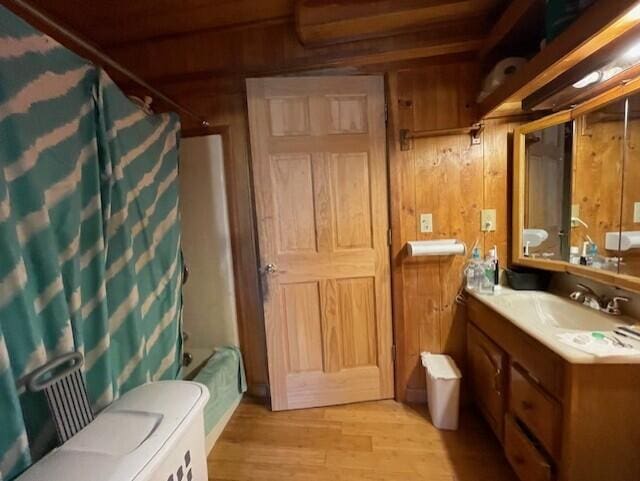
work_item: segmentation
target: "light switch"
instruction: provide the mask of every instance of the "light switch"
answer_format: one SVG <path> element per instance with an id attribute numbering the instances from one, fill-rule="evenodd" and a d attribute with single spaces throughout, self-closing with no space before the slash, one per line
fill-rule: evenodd
<path id="1" fill-rule="evenodd" d="M 492 232 L 496 231 L 496 209 L 483 209 L 481 215 L 481 231 L 488 232 Z"/>
<path id="2" fill-rule="evenodd" d="M 640 223 L 640 202 L 635 202 L 634 205 L 634 223 Z"/>
<path id="3" fill-rule="evenodd" d="M 431 213 L 420 214 L 420 232 L 423 233 L 432 233 L 433 231 L 433 217 Z"/>

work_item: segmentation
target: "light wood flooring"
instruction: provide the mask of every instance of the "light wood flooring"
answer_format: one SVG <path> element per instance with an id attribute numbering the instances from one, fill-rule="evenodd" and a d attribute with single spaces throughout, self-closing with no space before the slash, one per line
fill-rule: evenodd
<path id="1" fill-rule="evenodd" d="M 497 442 L 485 424 L 474 411 L 462 412 L 460 430 L 453 432 L 439 431 L 432 426 L 425 405 L 409 406 L 390 401 L 371 402 L 342 406 L 283 412 L 272 412 L 264 406 L 245 400 L 239 407 L 208 458 L 209 479 L 217 481 L 348 481 L 357 480 L 380 481 L 386 480 L 401 481 L 424 480 L 433 481 L 517 481 L 508 465 Z"/>

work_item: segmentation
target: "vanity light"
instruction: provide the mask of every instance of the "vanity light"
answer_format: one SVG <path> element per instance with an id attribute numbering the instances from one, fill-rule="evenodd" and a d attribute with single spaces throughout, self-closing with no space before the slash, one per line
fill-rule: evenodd
<path id="1" fill-rule="evenodd" d="M 603 82 L 608 80 L 614 77 L 625 70 L 621 67 L 617 66 L 603 70 L 602 76 L 602 80 Z"/>
<path id="2" fill-rule="evenodd" d="M 594 71 L 589 74 L 577 82 L 573 84 L 573 87 L 577 89 L 581 89 L 598 82 L 602 78 L 602 74 L 598 71 Z"/>
<path id="3" fill-rule="evenodd" d="M 640 58 L 640 42 L 638 42 L 628 49 L 622 56 L 623 59 L 628 61 L 635 62 L 639 60 Z"/>
<path id="4" fill-rule="evenodd" d="M 631 21 L 636 21 L 640 20 L 640 4 L 638 4 L 632 8 L 624 17 L 626 20 Z"/>

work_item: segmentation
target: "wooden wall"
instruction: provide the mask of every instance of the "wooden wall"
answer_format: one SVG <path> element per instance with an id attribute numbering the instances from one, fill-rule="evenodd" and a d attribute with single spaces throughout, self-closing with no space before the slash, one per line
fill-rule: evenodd
<path id="1" fill-rule="evenodd" d="M 401 128 L 425 130 L 468 126 L 474 121 L 477 78 L 477 63 L 469 61 L 428 64 L 380 73 L 386 75 L 390 115 L 388 128 L 391 213 L 393 236 L 392 254 L 395 337 L 397 348 L 396 377 L 396 395 L 399 400 L 420 401 L 425 398 L 424 370 L 419 367 L 419 353 L 424 350 L 451 353 L 460 364 L 464 364 L 465 328 L 464 307 L 454 302 L 462 283 L 463 257 L 408 260 L 404 254 L 406 241 L 433 238 L 460 238 L 471 248 L 477 239 L 484 253 L 497 244 L 503 266 L 507 259 L 507 236 L 510 214 L 508 203 L 508 150 L 509 134 L 517 124 L 504 120 L 486 120 L 481 145 L 471 146 L 468 134 L 416 140 L 412 150 L 403 153 L 399 148 L 397 131 Z M 193 80 L 170 85 L 164 90 L 180 103 L 205 111 L 213 125 L 229 125 L 233 162 L 227 168 L 231 209 L 235 214 L 234 253 L 245 277 L 236 280 L 237 289 L 242 289 L 245 300 L 240 304 L 241 339 L 252 394 L 265 395 L 268 384 L 263 321 L 256 273 L 257 263 L 253 218 L 245 93 L 240 83 Z M 480 232 L 480 215 L 482 208 L 496 208 L 498 217 L 496 233 Z M 434 234 L 428 235 L 418 234 L 419 214 L 430 212 L 434 215 Z M 203 131 L 186 118 L 185 133 L 192 136 Z"/>
<path id="2" fill-rule="evenodd" d="M 509 136 L 516 124 L 498 120 L 487 121 L 481 145 L 472 146 L 468 134 L 416 140 L 412 150 L 403 152 L 399 149 L 398 129 L 430 130 L 468 126 L 474 119 L 474 101 L 477 72 L 475 63 L 456 63 L 425 68 L 392 72 L 388 76 L 391 119 L 389 130 L 392 236 L 392 253 L 395 331 L 398 354 L 396 369 L 396 394 L 400 400 L 419 401 L 425 400 L 425 373 L 419 362 L 420 351 L 443 352 L 451 354 L 460 365 L 464 365 L 466 336 L 464 307 L 454 301 L 462 285 L 462 273 L 465 260 L 461 257 L 407 259 L 405 247 L 407 241 L 443 238 L 456 238 L 464 241 L 469 248 L 477 241 L 484 253 L 497 244 L 503 266 L 507 258 L 507 235 L 510 216 L 508 201 L 508 152 Z M 497 231 L 483 234 L 480 229 L 480 215 L 483 208 L 497 209 Z M 434 233 L 424 234 L 419 233 L 419 217 L 421 213 L 433 213 Z"/>

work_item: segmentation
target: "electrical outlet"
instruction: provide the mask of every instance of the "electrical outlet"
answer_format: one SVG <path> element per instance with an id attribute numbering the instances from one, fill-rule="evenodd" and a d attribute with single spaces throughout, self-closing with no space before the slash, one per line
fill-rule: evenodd
<path id="1" fill-rule="evenodd" d="M 640 223 L 640 202 L 635 202 L 634 205 L 634 223 Z"/>
<path id="2" fill-rule="evenodd" d="M 486 232 L 492 232 L 496 231 L 496 209 L 483 209 L 481 215 L 481 231 Z"/>
<path id="3" fill-rule="evenodd" d="M 431 213 L 427 213 L 425 214 L 421 214 L 420 217 L 420 232 L 423 233 L 432 233 L 433 231 L 433 217 Z"/>

